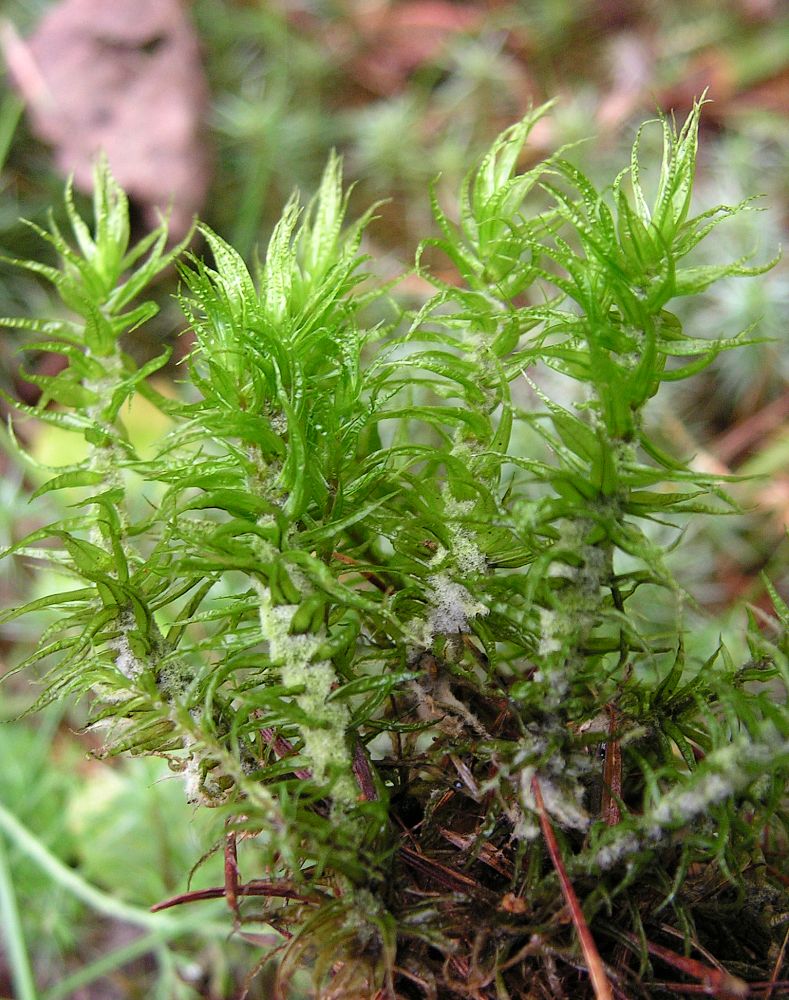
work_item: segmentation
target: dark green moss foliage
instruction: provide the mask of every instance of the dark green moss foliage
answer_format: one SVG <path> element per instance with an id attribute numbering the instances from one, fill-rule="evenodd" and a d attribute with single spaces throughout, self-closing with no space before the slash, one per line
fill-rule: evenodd
<path id="1" fill-rule="evenodd" d="M 591 991 L 540 830 L 534 797 L 535 778 L 568 871 L 619 996 L 665 997 L 654 982 L 682 978 L 648 951 L 653 943 L 678 952 L 702 944 L 745 980 L 768 980 L 783 928 L 784 790 L 789 763 L 785 608 L 776 596 L 776 622 L 747 625 L 747 651 L 699 647 L 683 626 L 683 595 L 664 559 L 684 518 L 732 511 L 733 502 L 715 478 L 683 464 L 649 437 L 643 409 L 665 382 L 691 377 L 754 334 L 725 339 L 685 333 L 670 304 L 725 277 L 759 274 L 743 262 L 693 267 L 692 250 L 742 204 L 690 215 L 700 105 L 679 131 L 663 120 L 664 154 L 654 199 L 640 185 L 637 141 L 630 166 L 601 193 L 561 154 L 522 174 L 517 162 L 540 110 L 503 134 L 460 191 L 456 223 L 434 204 L 440 235 L 423 246 L 450 258 L 460 282 L 442 284 L 417 315 L 390 327 L 365 325 L 366 306 L 383 293 L 365 276 L 361 240 L 369 216 L 347 227 L 339 161 L 332 158 L 313 202 L 289 201 L 262 262 L 252 269 L 213 232 L 202 230 L 214 263 L 165 251 L 165 227 L 129 251 L 127 201 L 104 166 L 97 169 L 94 237 L 67 200 L 74 243 L 56 230 L 43 234 L 60 256 L 59 268 L 23 263 L 54 283 L 72 318 L 23 322 L 68 362 L 62 374 L 41 380 L 45 402 L 34 415 L 85 438 L 87 458 L 57 473 L 38 491 L 79 490 L 61 520 L 29 535 L 12 550 L 52 566 L 67 584 L 4 618 L 45 608 L 51 621 L 25 665 L 47 664 L 45 701 L 92 693 L 95 725 L 107 727 L 106 752 L 163 753 L 184 774 L 189 800 L 222 809 L 231 830 L 249 832 L 240 852 L 242 877 L 277 883 L 265 900 L 244 899 L 241 917 L 259 914 L 290 935 L 279 976 L 311 962 L 319 996 L 500 997 L 584 995 Z M 184 277 L 181 303 L 195 341 L 180 399 L 161 397 L 147 380 L 167 356 L 138 369 L 120 340 L 151 315 L 150 304 L 134 305 L 159 270 L 177 257 Z M 138 454 L 119 417 L 135 392 L 155 403 L 173 422 L 154 457 Z"/>

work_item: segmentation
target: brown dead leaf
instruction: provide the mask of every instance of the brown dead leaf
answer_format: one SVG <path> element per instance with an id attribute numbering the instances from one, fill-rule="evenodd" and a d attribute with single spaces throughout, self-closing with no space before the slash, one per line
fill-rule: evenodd
<path id="1" fill-rule="evenodd" d="M 91 189 L 92 167 L 97 153 L 104 149 L 117 180 L 140 207 L 147 225 L 158 224 L 157 211 L 171 207 L 170 226 L 173 240 L 182 237 L 204 202 L 210 173 L 210 158 L 200 130 L 207 102 L 207 87 L 200 62 L 198 41 L 180 0 L 63 0 L 50 9 L 26 44 L 7 30 L 3 46 L 11 77 L 27 104 L 33 133 L 54 147 L 58 170 L 74 174 L 77 187 Z"/>
<path id="2" fill-rule="evenodd" d="M 336 47 L 346 54 L 348 72 L 372 92 L 387 96 L 402 90 L 410 76 L 421 67 L 438 59 L 447 43 L 453 36 L 479 29 L 485 21 L 484 11 L 472 4 L 462 6 L 445 0 L 408 0 L 408 2 L 351 6 L 351 17 L 342 37 L 335 40 Z"/>

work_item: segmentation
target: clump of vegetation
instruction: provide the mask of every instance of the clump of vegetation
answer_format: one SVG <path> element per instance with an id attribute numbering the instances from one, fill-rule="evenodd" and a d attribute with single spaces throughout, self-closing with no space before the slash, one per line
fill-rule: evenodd
<path id="1" fill-rule="evenodd" d="M 664 154 L 653 199 L 641 186 L 637 138 L 629 167 L 601 192 L 561 153 L 520 174 L 518 160 L 542 108 L 502 134 L 461 188 L 457 221 L 432 204 L 441 235 L 421 248 L 447 256 L 458 278 L 449 284 L 420 267 L 436 292 L 417 315 L 369 326 L 369 305 L 387 294 L 364 272 L 363 233 L 371 214 L 347 224 L 340 161 L 331 157 L 313 201 L 289 200 L 262 261 L 250 271 L 233 247 L 203 226 L 213 262 L 166 248 L 166 225 L 130 250 L 127 201 L 104 164 L 97 169 L 92 234 L 66 194 L 72 242 L 55 226 L 41 234 L 59 254 L 60 266 L 19 262 L 52 282 L 72 318 L 17 320 L 68 362 L 56 376 L 36 376 L 44 395 L 30 415 L 83 437 L 87 457 L 50 478 L 36 493 L 69 490 L 68 514 L 9 549 L 70 579 L 68 587 L 5 614 L 4 620 L 46 607 L 51 623 L 23 667 L 46 663 L 46 688 L 35 708 L 68 695 L 92 697 L 91 726 L 104 729 L 104 752 L 163 755 L 184 777 L 186 798 L 226 816 L 225 884 L 164 901 L 169 906 L 224 895 L 239 924 L 262 918 L 283 935 L 273 995 L 285 997 L 295 970 L 308 967 L 320 997 L 662 997 L 695 985 L 735 997 L 775 984 L 786 903 L 785 787 L 789 762 L 787 606 L 773 593 L 775 617 L 749 615 L 742 648 L 701 648 L 685 622 L 692 604 L 665 563 L 687 520 L 737 511 L 724 483 L 682 461 L 649 435 L 643 411 L 664 384 L 695 376 L 723 352 L 754 341 L 758 330 L 723 338 L 687 335 L 669 305 L 726 277 L 760 274 L 745 261 L 698 266 L 686 260 L 718 224 L 750 204 L 690 214 L 700 102 L 680 129 L 663 119 Z M 180 303 L 195 338 L 181 399 L 166 398 L 149 382 L 168 354 L 139 367 L 120 342 L 152 315 L 140 297 L 155 276 L 176 259 L 183 279 Z M 172 424 L 153 455 L 138 452 L 119 417 L 135 393 L 157 406 Z"/>

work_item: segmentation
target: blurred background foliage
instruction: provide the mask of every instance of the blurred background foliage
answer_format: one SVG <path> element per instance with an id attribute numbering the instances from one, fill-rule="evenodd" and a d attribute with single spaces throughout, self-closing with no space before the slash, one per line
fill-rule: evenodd
<path id="1" fill-rule="evenodd" d="M 502 0 L 455 2 L 448 0 L 195 0 L 186 10 L 196 36 L 208 86 L 200 137 L 211 166 L 201 217 L 248 258 L 266 239 L 294 185 L 311 194 L 332 147 L 342 152 L 357 211 L 383 198 L 365 245 L 382 280 L 407 273 L 392 292 L 400 306 L 418 308 L 431 290 L 411 268 L 418 242 L 432 233 L 427 186 L 436 178 L 445 205 L 469 167 L 501 129 L 547 98 L 558 102 L 537 128 L 528 153 L 535 160 L 571 142 L 575 162 L 595 180 L 611 175 L 626 161 L 636 125 L 658 108 L 684 118 L 694 97 L 709 87 L 699 158 L 698 209 L 762 193 L 758 208 L 722 227 L 706 252 L 724 261 L 752 252 L 765 261 L 785 239 L 789 202 L 789 8 L 778 0 Z M 688 334 L 721 337 L 753 325 L 766 342 L 722 355 L 710 372 L 662 397 L 651 416 L 666 444 L 708 469 L 756 476 L 733 489 L 746 514 L 687 526 L 672 567 L 699 603 L 687 609 L 701 640 L 723 635 L 733 649 L 742 644 L 743 602 L 769 607 L 760 573 L 765 570 L 785 598 L 789 592 L 785 530 L 789 511 L 788 265 L 783 263 L 756 281 L 724 281 L 683 307 Z M 26 677 L 4 684 L 0 704 L 0 803 L 51 856 L 98 890 L 140 910 L 184 888 L 187 870 L 219 833 L 221 822 L 187 807 L 178 779 L 149 761 L 104 762 L 89 759 L 90 739 L 80 734 L 81 706 L 61 706 L 34 720 L 11 722 L 32 699 Z M 24 844 L 11 837 L 0 857 L 6 903 L 15 897 L 41 997 L 208 997 L 230 997 L 260 952 L 238 940 L 229 948 L 221 934 L 190 930 L 139 943 L 145 931 L 79 900 L 62 880 L 25 857 Z M 43 222 L 50 207 L 62 204 L 62 181 L 52 149 L 36 136 L 10 72 L 0 82 L 0 255 L 40 258 L 41 244 L 19 218 Z M 27 498 L 35 482 L 5 447 L 0 453 L 0 548 L 35 526 Z M 191 346 L 173 297 L 177 278 L 170 274 L 156 289 L 162 310 L 127 349 L 144 357 L 171 341 L 177 361 Z M 27 351 L 22 332 L 8 330 L 0 340 L 0 387 L 10 396 L 34 402 L 37 390 L 19 371 L 47 371 L 52 357 Z M 0 264 L 0 314 L 52 315 L 56 307 L 31 274 Z M 53 4 L 45 0 L 3 0 L 0 5 L 7 63 Z M 17 561 L 0 563 L 0 600 L 4 606 L 53 589 L 51 580 L 34 579 Z M 69 443 L 50 428 L 25 422 L 16 429 L 43 462 L 69 461 Z M 0 674 L 25 657 L 34 624 L 27 618 L 5 627 L 0 639 Z M 141 440 L 157 431 L 142 405 L 127 414 L 131 433 Z M 7 946 L 0 958 L 0 996 L 11 996 Z M 644 133 L 643 161 L 658 157 L 658 129 Z M 217 857 L 198 875 L 204 886 L 222 881 Z M 224 920 L 221 905 L 201 904 L 202 919 Z M 266 972 L 254 982 L 250 996 L 266 997 Z M 177 392 L 175 365 L 160 389 Z M 162 109 L 149 107 L 151 126 Z"/>

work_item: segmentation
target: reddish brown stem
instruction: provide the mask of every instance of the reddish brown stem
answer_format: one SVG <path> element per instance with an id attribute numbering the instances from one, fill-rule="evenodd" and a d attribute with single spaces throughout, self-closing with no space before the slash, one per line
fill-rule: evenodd
<path id="1" fill-rule="evenodd" d="M 378 797 L 378 792 L 376 787 L 371 765 L 364 746 L 361 740 L 357 738 L 354 743 L 352 758 L 352 770 L 357 783 L 360 789 L 362 797 L 365 801 L 376 801 Z"/>
<path id="2" fill-rule="evenodd" d="M 615 737 L 617 719 L 616 710 L 609 705 L 609 737 L 606 742 L 603 772 L 603 784 L 601 810 L 602 818 L 607 826 L 617 826 L 621 819 L 621 811 L 619 805 L 622 794 L 622 755 L 620 742 Z"/>
<path id="3" fill-rule="evenodd" d="M 578 935 L 584 957 L 597 1000 L 613 1000 L 612 988 L 602 961 L 579 902 L 563 863 L 554 832 L 546 811 L 538 779 L 536 775 L 531 778 L 531 787 L 542 831 L 551 860 L 559 878 L 562 891 Z"/>
<path id="4" fill-rule="evenodd" d="M 751 995 L 750 991 L 743 993 L 719 992 L 707 984 L 693 984 L 665 981 L 650 981 L 649 985 L 654 988 L 658 988 L 672 995 L 688 994 L 714 997 L 718 1000 L 741 1000 Z M 755 988 L 765 984 L 749 984 Z"/>
<path id="5" fill-rule="evenodd" d="M 227 833 L 224 852 L 224 866 L 225 896 L 228 906 L 233 913 L 236 921 L 240 919 L 238 903 L 239 874 L 237 854 L 236 833 L 231 831 Z"/>
<path id="6" fill-rule="evenodd" d="M 237 885 L 235 891 L 237 896 L 251 896 L 274 897 L 286 899 L 291 899 L 301 902 L 317 902 L 319 897 L 306 895 L 295 890 L 287 883 L 272 883 L 254 880 L 249 883 Z M 151 912 L 158 912 L 182 904 L 220 898 L 226 895 L 226 886 L 221 886 L 182 893 L 160 902 L 151 907 Z"/>
<path id="7" fill-rule="evenodd" d="M 660 945 L 647 941 L 646 946 L 649 953 L 679 971 L 692 978 L 700 981 L 700 988 L 695 992 L 703 992 L 718 997 L 722 1000 L 736 1000 L 749 995 L 749 987 L 744 981 L 722 969 L 711 968 L 695 959 L 680 955 Z M 640 942 L 633 934 L 626 935 L 637 946 Z"/>
<path id="8" fill-rule="evenodd" d="M 293 754 L 294 750 L 293 745 L 285 738 L 275 733 L 273 729 L 267 727 L 260 730 L 261 735 L 267 744 L 272 747 L 278 759 L 283 759 Z M 312 776 L 310 769 L 294 769 L 294 775 L 302 780 L 310 780 Z"/>
<path id="9" fill-rule="evenodd" d="M 391 589 L 388 584 L 373 572 L 362 570 L 358 570 L 360 575 L 383 593 L 389 593 Z M 343 553 L 336 551 L 332 553 L 332 558 L 344 564 L 355 568 L 359 565 L 357 560 Z"/>

